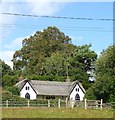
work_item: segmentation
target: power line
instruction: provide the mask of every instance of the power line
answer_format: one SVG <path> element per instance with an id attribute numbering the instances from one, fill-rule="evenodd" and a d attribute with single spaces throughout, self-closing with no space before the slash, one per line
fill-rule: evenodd
<path id="1" fill-rule="evenodd" d="M 106 31 L 106 28 L 96 27 L 78 27 L 80 26 L 75 27 L 71 27 L 58 26 L 60 29 L 71 30 L 75 29 L 73 30 L 83 31 L 94 31 L 101 32 L 99 31 L 104 32 L 113 32 L 113 30 L 109 29 L 110 30 L 107 29 Z M 45 26 L 31 25 L 15 24 L 3 24 L 1 25 L 0 26 L 1 27 L 6 27 L 11 29 L 12 28 L 25 28 L 23 29 L 30 28 L 34 29 L 37 28 L 38 30 L 38 27 L 45 27 Z M 47 27 L 47 26 L 46 25 L 46 27 Z"/>
<path id="2" fill-rule="evenodd" d="M 37 24 L 8 24 L 8 23 L 0 23 L 2 26 L 12 26 L 13 27 L 14 26 L 15 27 L 15 26 L 22 26 L 22 27 L 36 27 L 37 26 L 37 27 L 44 27 L 45 25 L 43 26 L 43 25 L 37 25 Z M 80 26 L 57 26 L 62 28 L 67 28 L 68 29 L 69 28 L 69 29 L 83 28 L 83 29 L 104 29 L 105 30 L 105 29 L 108 29 L 108 27 L 95 27 L 95 26 L 94 27 L 80 27 Z M 110 29 L 113 29 L 109 27 Z M 56 25 L 54 25 L 55 27 Z M 46 25 L 47 26 L 47 25 Z M 115 29 L 115 28 L 114 29 Z"/>
<path id="3" fill-rule="evenodd" d="M 37 17 L 50 18 L 64 19 L 80 20 L 91 20 L 89 21 L 94 20 L 107 21 L 115 21 L 115 19 L 105 18 L 96 19 L 98 18 L 94 19 L 96 18 L 85 18 L 73 17 L 59 16 L 42 16 L 29 14 L 25 14 L 11 13 L 3 13 L 1 14 L 10 15 L 20 16 L 31 17 Z"/>

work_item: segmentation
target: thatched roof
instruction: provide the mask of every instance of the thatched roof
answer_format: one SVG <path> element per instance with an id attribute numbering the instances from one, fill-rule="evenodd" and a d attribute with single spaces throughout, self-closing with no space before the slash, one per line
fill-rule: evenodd
<path id="1" fill-rule="evenodd" d="M 16 84 L 16 87 L 17 85 L 20 89 L 20 90 L 22 89 L 26 82 L 29 82 L 30 86 L 31 85 L 38 95 L 47 95 L 62 96 L 69 96 L 70 93 L 77 83 L 79 85 L 83 92 L 85 92 L 85 90 L 81 84 L 82 83 L 77 82 L 79 81 L 71 82 L 63 82 L 51 81 L 47 81 L 33 80 L 27 81 L 29 80 L 23 80 Z"/>

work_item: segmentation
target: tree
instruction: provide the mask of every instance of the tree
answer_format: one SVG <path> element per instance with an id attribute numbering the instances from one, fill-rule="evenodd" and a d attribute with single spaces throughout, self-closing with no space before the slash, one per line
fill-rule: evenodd
<path id="1" fill-rule="evenodd" d="M 97 99 L 103 99 L 105 103 L 106 102 L 110 102 L 115 101 L 115 55 L 114 57 L 115 46 L 109 46 L 107 49 L 102 52 L 101 56 L 97 59 L 96 64 L 96 81 L 94 85 L 94 86 L 91 87 L 90 90 L 89 89 L 86 93 L 86 97 L 90 99 L 91 97 L 90 92 L 91 90 L 93 94 L 93 98 L 94 97 Z"/>
<path id="2" fill-rule="evenodd" d="M 90 49 L 91 45 L 84 45 L 82 46 L 77 46 L 73 53 L 72 57 L 70 59 L 69 71 L 69 75 L 75 77 L 72 79 L 77 80 L 79 80 L 81 83 L 82 81 L 82 83 L 86 90 L 87 89 L 91 86 L 89 85 L 91 85 L 88 80 L 90 76 L 88 73 L 88 72 L 92 72 L 92 69 L 94 69 L 93 65 L 96 59 L 97 59 L 97 55 L 94 51 Z"/>
<path id="3" fill-rule="evenodd" d="M 66 72 L 65 68 L 66 70 L 65 66 L 66 67 L 64 63 L 65 63 L 65 60 L 63 54 L 59 53 L 61 52 L 55 52 L 57 53 L 53 53 L 48 59 L 47 57 L 44 68 L 45 69 L 45 73 L 49 75 L 50 74 L 51 74 L 55 76 L 66 76 Z"/>
<path id="4" fill-rule="evenodd" d="M 1 66 L 2 76 L 7 75 L 5 74 L 10 75 L 14 74 L 13 73 L 13 72 L 9 65 L 8 65 L 3 61 L 0 59 Z"/>
<path id="5" fill-rule="evenodd" d="M 11 87 L 16 84 L 16 83 L 18 80 L 18 75 L 16 75 L 16 73 L 11 69 L 9 65 L 7 65 L 4 61 L 0 60 L 1 66 L 2 64 L 1 71 L 2 75 L 1 73 L 2 78 L 1 76 L 2 80 L 1 79 L 2 84 L 2 87 L 8 88 L 6 87 Z"/>
<path id="6" fill-rule="evenodd" d="M 18 75 L 12 75 L 14 76 L 8 75 L 7 74 L 3 76 L 2 79 L 2 87 L 7 88 L 8 87 L 12 87 L 17 83 L 19 78 Z"/>
<path id="7" fill-rule="evenodd" d="M 70 43 L 69 42 L 72 40 L 57 28 L 55 27 L 47 27 L 49 28 L 42 30 L 44 31 L 39 31 L 34 34 L 34 36 L 31 36 L 29 39 L 25 38 L 22 43 L 23 47 L 22 46 L 21 50 L 16 51 L 13 57 L 14 70 L 20 70 L 20 72 L 25 72 L 25 74 L 33 74 L 40 75 L 42 71 L 41 70 L 43 63 L 45 63 L 45 59 L 46 57 L 50 57 L 52 53 L 56 52 L 57 51 L 64 51 L 65 47 L 63 46 Z"/>

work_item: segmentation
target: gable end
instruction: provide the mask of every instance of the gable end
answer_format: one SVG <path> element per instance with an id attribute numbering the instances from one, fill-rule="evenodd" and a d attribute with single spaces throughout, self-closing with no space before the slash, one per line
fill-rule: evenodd
<path id="1" fill-rule="evenodd" d="M 84 94 L 85 94 L 85 92 L 79 84 L 77 81 L 71 90 L 69 95 L 70 97 L 70 95 L 76 86 L 77 85 L 78 85 L 80 89 L 81 89 Z"/>
<path id="2" fill-rule="evenodd" d="M 27 83 L 28 83 L 36 94 L 37 94 L 37 93 L 33 87 L 27 79 L 25 82 L 25 83 L 20 90 L 21 91 L 24 87 L 26 84 Z"/>

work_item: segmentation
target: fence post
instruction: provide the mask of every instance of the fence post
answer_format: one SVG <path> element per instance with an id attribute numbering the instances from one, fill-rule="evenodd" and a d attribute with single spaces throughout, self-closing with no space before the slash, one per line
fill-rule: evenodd
<path id="1" fill-rule="evenodd" d="M 58 108 L 60 108 L 60 99 L 58 99 Z"/>
<path id="2" fill-rule="evenodd" d="M 68 98 L 66 98 L 66 108 L 67 106 Z"/>
<path id="3" fill-rule="evenodd" d="M 8 100 L 6 100 L 6 107 L 8 107 Z"/>
<path id="4" fill-rule="evenodd" d="M 48 107 L 50 107 L 50 100 L 48 100 Z"/>
<path id="5" fill-rule="evenodd" d="M 96 109 L 98 109 L 98 101 L 96 99 Z"/>
<path id="6" fill-rule="evenodd" d="M 103 101 L 103 100 L 101 98 L 100 108 L 102 111 Z"/>
<path id="7" fill-rule="evenodd" d="M 85 109 L 87 109 L 87 102 L 85 97 Z"/>
<path id="8" fill-rule="evenodd" d="M 76 101 L 72 100 L 71 103 L 71 107 L 74 108 L 74 102 Z"/>
<path id="9" fill-rule="evenodd" d="M 28 108 L 30 105 L 30 101 L 28 99 Z"/>

